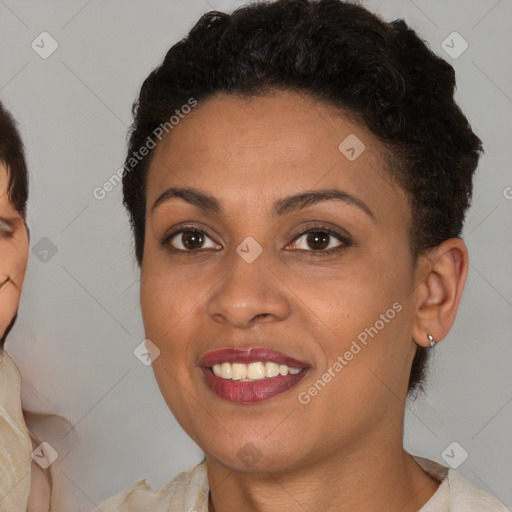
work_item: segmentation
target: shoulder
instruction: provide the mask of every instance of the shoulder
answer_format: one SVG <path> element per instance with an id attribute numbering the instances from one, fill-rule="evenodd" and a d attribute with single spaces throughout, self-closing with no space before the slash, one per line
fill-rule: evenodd
<path id="1" fill-rule="evenodd" d="M 448 479 L 450 490 L 450 510 L 457 512 L 511 512 L 506 506 L 496 498 L 473 484 L 459 473 L 451 468 L 448 473 Z"/>
<path id="2" fill-rule="evenodd" d="M 496 498 L 473 484 L 454 469 L 449 468 L 431 460 L 421 457 L 413 455 L 413 459 L 430 475 L 442 483 L 438 490 L 424 507 L 421 512 L 427 512 L 437 510 L 448 510 L 451 512 L 511 512 L 508 508 Z"/>
<path id="3" fill-rule="evenodd" d="M 127 488 L 100 504 L 94 512 L 118 512 L 125 511 L 136 512 L 150 510 L 154 512 L 167 512 L 171 510 L 181 510 L 185 511 L 192 510 L 199 512 L 207 511 L 208 497 L 209 492 L 205 462 L 203 461 L 189 471 L 181 472 L 170 480 L 163 488 L 154 491 L 145 478 L 134 483 Z"/>
<path id="4" fill-rule="evenodd" d="M 6 351 L 0 351 L 0 509 L 16 511 L 26 510 L 30 488 L 30 484 L 32 444 L 24 419 L 21 401 L 21 379 L 20 374 L 15 364 Z M 6 472 L 5 468 L 10 468 Z"/>

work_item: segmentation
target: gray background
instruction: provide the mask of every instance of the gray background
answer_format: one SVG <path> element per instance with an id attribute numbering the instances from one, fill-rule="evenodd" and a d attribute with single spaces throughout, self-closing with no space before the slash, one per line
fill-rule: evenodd
<path id="1" fill-rule="evenodd" d="M 151 370 L 134 358 L 133 351 L 144 337 L 138 303 L 138 271 L 134 261 L 127 218 L 121 204 L 120 186 L 100 201 L 93 197 L 93 189 L 103 184 L 122 164 L 131 106 L 143 79 L 174 43 L 184 36 L 201 14 L 211 9 L 228 10 L 244 3 L 239 1 L 193 0 L 141 2 L 122 0 L 42 1 L 0 0 L 0 98 L 18 119 L 28 151 L 31 180 L 29 215 L 32 249 L 18 324 L 6 344 L 22 373 L 24 407 L 62 415 L 71 422 L 77 435 L 68 451 L 72 435 L 47 434 L 61 455 L 53 464 L 58 510 L 88 511 L 104 499 L 144 476 L 155 488 L 164 485 L 177 471 L 189 469 L 202 455 L 176 423 L 162 399 Z M 458 79 L 457 99 L 486 146 L 477 177 L 473 204 L 464 232 L 471 256 L 471 268 L 459 315 L 449 337 L 436 349 L 427 396 L 407 404 L 405 444 L 410 451 L 442 462 L 441 453 L 454 440 L 470 454 L 458 471 L 511 506 L 512 502 L 512 376 L 510 371 L 512 312 L 511 232 L 512 188 L 510 148 L 512 137 L 512 70 L 510 63 L 512 4 L 510 0 L 393 1 L 363 2 L 389 20 L 402 17 L 441 55 L 455 67 Z M 60 46 L 51 56 L 43 60 L 30 45 L 44 30 L 50 33 Z M 470 44 L 456 60 L 445 53 L 440 44 L 455 30 Z M 58 251 L 42 259 L 48 238 Z M 67 426 L 61 425 L 60 434 L 67 434 Z"/>

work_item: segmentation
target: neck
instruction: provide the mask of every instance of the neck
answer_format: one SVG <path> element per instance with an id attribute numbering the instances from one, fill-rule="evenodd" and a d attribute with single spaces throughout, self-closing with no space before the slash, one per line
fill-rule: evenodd
<path id="1" fill-rule="evenodd" d="M 423 471 L 403 448 L 401 438 L 393 443 L 381 438 L 366 439 L 355 449 L 341 451 L 285 473 L 262 472 L 256 473 L 245 473 L 235 472 L 210 457 L 206 457 L 210 490 L 209 512 L 226 512 L 234 510 L 243 510 L 249 512 L 267 512 L 292 509 L 312 512 L 329 511 L 346 512 L 356 510 L 387 512 L 417 512 L 437 490 L 439 483 Z"/>

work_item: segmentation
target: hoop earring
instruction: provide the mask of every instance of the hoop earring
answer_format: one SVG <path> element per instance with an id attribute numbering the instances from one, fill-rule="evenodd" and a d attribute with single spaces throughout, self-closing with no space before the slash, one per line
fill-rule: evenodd
<path id="1" fill-rule="evenodd" d="M 429 333 L 427 333 L 427 337 L 429 341 L 430 344 L 430 348 L 433 348 L 435 346 L 436 342 L 433 336 Z"/>

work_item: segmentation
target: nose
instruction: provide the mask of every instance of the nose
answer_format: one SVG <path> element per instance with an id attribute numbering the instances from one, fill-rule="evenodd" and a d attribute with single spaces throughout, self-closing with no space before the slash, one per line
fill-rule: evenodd
<path id="1" fill-rule="evenodd" d="M 263 322 L 282 321 L 290 315 L 290 303 L 286 295 L 286 287 L 275 271 L 271 270 L 270 256 L 266 256 L 264 251 L 254 262 L 248 263 L 235 252 L 229 261 L 230 269 L 213 290 L 207 304 L 207 312 L 212 320 L 218 323 L 225 324 L 240 328 L 247 328 L 257 323 Z"/>

